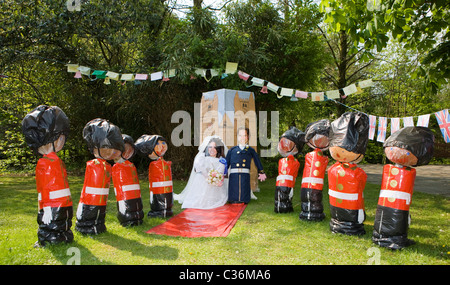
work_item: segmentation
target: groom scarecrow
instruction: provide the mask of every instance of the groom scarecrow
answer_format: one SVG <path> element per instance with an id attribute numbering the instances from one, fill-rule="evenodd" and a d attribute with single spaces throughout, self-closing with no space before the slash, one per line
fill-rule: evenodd
<path id="1" fill-rule="evenodd" d="M 239 128 L 237 137 L 238 141 L 238 145 L 230 149 L 227 154 L 226 159 L 227 163 L 230 167 L 229 175 L 228 198 L 228 203 L 249 203 L 251 198 L 250 171 L 251 160 L 253 159 L 258 170 L 258 179 L 263 182 L 266 178 L 261 162 L 258 155 L 254 149 L 248 145 L 249 133 L 249 128 Z"/>

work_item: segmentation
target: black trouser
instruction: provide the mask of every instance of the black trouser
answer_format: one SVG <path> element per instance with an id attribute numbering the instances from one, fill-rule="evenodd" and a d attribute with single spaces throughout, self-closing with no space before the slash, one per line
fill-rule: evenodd
<path id="1" fill-rule="evenodd" d="M 126 209 L 124 214 L 123 214 L 118 210 L 117 217 L 122 226 L 133 226 L 142 224 L 144 215 L 143 208 L 142 199 L 140 198 L 135 198 L 137 199 L 133 199 L 125 200 L 123 201 L 125 205 Z M 119 202 L 117 202 L 117 209 L 119 210 Z"/>
<path id="2" fill-rule="evenodd" d="M 383 206 L 378 205 L 376 211 L 372 241 L 379 246 L 394 249 L 401 249 L 414 243 L 413 241 L 407 238 L 407 231 L 409 227 L 409 220 L 410 218 L 409 211 L 401 210 Z"/>
<path id="3" fill-rule="evenodd" d="M 322 195 L 323 197 L 322 191 L 320 190 L 309 188 L 301 188 L 301 212 L 299 218 L 303 220 L 314 221 L 320 221 L 324 219 L 325 215 L 323 212 Z"/>
<path id="4" fill-rule="evenodd" d="M 99 234 L 106 231 L 105 221 L 106 211 L 106 206 L 90 205 L 83 204 L 82 209 L 81 218 L 77 220 L 75 229 L 79 232 L 83 234 L 87 234 L 94 235 Z"/>
<path id="5" fill-rule="evenodd" d="M 172 216 L 173 214 L 172 210 L 173 202 L 173 192 L 168 193 L 158 194 L 153 194 L 153 199 L 150 204 L 151 209 L 148 213 L 148 216 L 153 217 L 163 217 L 163 218 Z"/>
<path id="6" fill-rule="evenodd" d="M 330 205 L 330 214 L 331 218 L 330 223 L 330 228 L 333 233 L 340 233 L 348 235 L 365 235 L 364 223 L 358 221 L 359 214 L 359 210 L 352 210 L 336 207 Z M 364 213 L 364 221 L 365 219 L 365 211 Z"/>
<path id="7" fill-rule="evenodd" d="M 44 212 L 42 209 L 38 212 L 37 218 L 37 222 L 39 226 L 37 234 L 38 234 L 38 241 L 40 245 L 44 246 L 48 243 L 53 244 L 57 244 L 62 242 L 69 243 L 73 241 L 73 234 L 71 230 L 73 213 L 73 206 L 67 207 L 59 207 L 51 208 L 52 214 L 52 221 L 48 224 L 43 224 L 42 219 Z"/>
<path id="8" fill-rule="evenodd" d="M 292 199 L 292 197 L 290 197 L 290 194 L 293 189 L 294 188 L 283 186 L 276 186 L 275 195 L 275 200 L 274 211 L 277 213 L 284 213 L 293 212 Z"/>

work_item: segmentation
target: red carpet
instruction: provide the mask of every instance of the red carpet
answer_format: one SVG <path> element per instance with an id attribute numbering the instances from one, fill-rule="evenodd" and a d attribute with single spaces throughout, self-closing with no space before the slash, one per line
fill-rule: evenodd
<path id="1" fill-rule="evenodd" d="M 193 237 L 226 237 L 234 226 L 246 207 L 245 203 L 240 203 L 238 204 L 227 204 L 221 207 L 206 210 L 200 209 L 187 209 L 163 223 L 147 231 L 146 233 L 172 236 Z"/>

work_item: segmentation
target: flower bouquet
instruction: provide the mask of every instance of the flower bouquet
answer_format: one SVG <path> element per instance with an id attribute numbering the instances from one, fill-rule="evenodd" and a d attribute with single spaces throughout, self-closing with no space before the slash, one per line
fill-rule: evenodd
<path id="1" fill-rule="evenodd" d="M 214 169 L 212 169 L 208 172 L 208 176 L 206 180 L 207 180 L 208 184 L 219 187 L 223 185 L 224 177 L 223 173 L 221 173 L 218 171 Z"/>

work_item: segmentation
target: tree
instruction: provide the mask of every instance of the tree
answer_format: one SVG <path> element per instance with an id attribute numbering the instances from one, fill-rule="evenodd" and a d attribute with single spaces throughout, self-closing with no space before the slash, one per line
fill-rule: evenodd
<path id="1" fill-rule="evenodd" d="M 335 32 L 345 31 L 352 38 L 354 49 L 363 44 L 368 52 L 375 48 L 379 52 L 386 47 L 389 40 L 388 34 L 405 44 L 405 48 L 411 49 L 425 55 L 421 60 L 421 67 L 417 69 L 416 74 L 425 77 L 428 85 L 435 93 L 440 85 L 445 84 L 449 80 L 450 36 L 448 26 L 450 16 L 448 12 L 450 3 L 444 0 L 428 1 L 393 0 L 387 1 L 370 0 L 366 1 L 361 0 L 329 1 L 321 0 L 321 11 L 325 13 L 325 23 L 329 24 L 330 29 Z"/>
<path id="2" fill-rule="evenodd" d="M 89 120 L 99 117 L 107 119 L 119 126 L 123 132 L 136 138 L 145 133 L 162 135 L 169 139 L 174 126 L 171 122 L 171 116 L 175 111 L 185 110 L 194 115 L 194 102 L 200 102 L 202 92 L 223 88 L 232 88 L 255 91 L 259 110 L 282 110 L 289 122 L 305 124 L 309 115 L 314 114 L 310 107 L 302 108 L 299 104 L 293 109 L 290 100 L 278 100 L 274 94 L 259 96 L 259 88 L 249 87 L 236 74 L 225 78 L 215 77 L 207 82 L 204 78 L 190 79 L 195 68 L 222 68 L 227 61 L 239 62 L 239 68 L 286 87 L 307 88 L 320 84 L 318 77 L 323 65 L 322 46 L 319 36 L 314 29 L 319 19 L 316 6 L 291 9 L 289 20 L 283 18 L 280 10 L 268 1 L 254 1 L 255 6 L 239 4 L 230 8 L 226 24 L 222 24 L 208 7 L 195 11 L 193 7 L 186 18 L 178 18 L 164 2 L 159 0 L 131 1 L 81 1 L 81 11 L 68 11 L 65 1 L 8 1 L 2 8 L 2 27 L 0 31 L 0 73 L 9 77 L 0 79 L 0 94 L 2 102 L 1 125 L 2 134 L 0 158 L 6 167 L 27 165 L 27 158 L 32 166 L 36 159 L 25 145 L 20 129 L 20 122 L 27 112 L 40 104 L 57 105 L 65 111 L 71 122 L 71 134 L 62 154 L 69 167 L 81 167 L 91 157 L 81 136 L 82 129 Z M 132 82 L 112 82 L 107 86 L 102 79 L 91 78 L 73 79 L 73 73 L 67 73 L 65 63 L 75 63 L 100 70 L 107 70 L 123 73 L 148 73 L 175 68 L 178 74 L 169 81 L 147 82 L 137 85 Z M 192 155 L 194 147 L 170 147 L 166 158 L 173 161 L 174 177 L 184 177 L 191 167 Z M 143 172 L 148 163 L 136 157 L 135 163 Z M 252 22 L 256 17 L 257 23 Z"/>

